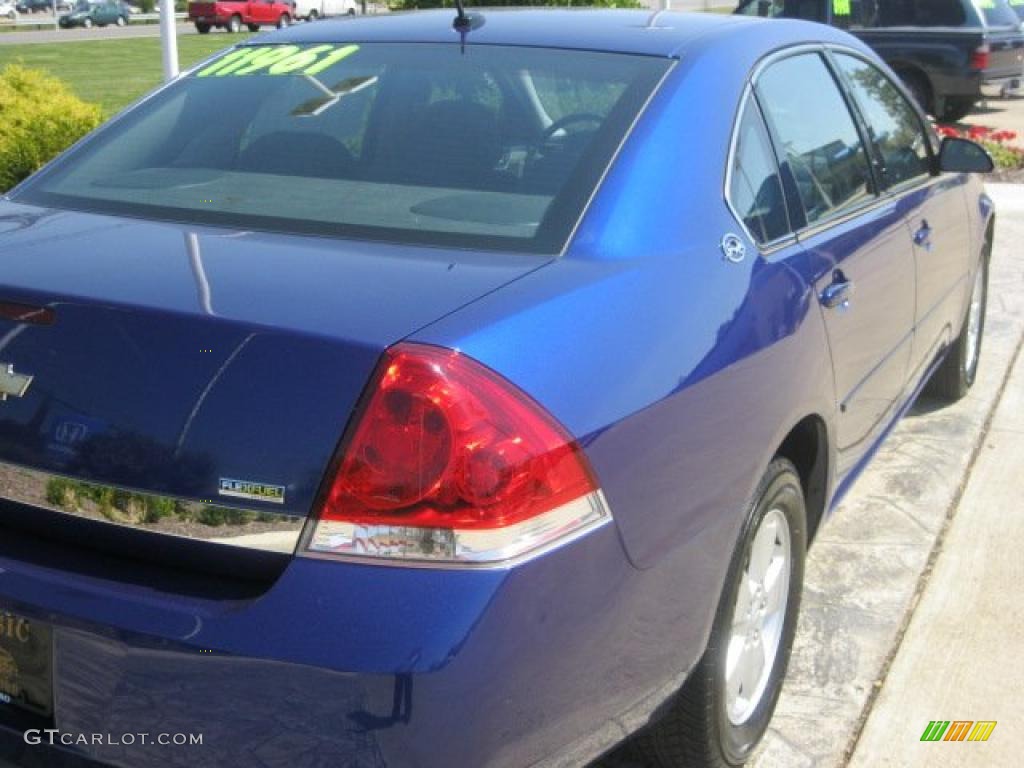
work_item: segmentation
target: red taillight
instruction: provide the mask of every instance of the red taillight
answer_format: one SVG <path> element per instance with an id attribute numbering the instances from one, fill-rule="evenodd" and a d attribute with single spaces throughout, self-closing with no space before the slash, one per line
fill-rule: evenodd
<path id="1" fill-rule="evenodd" d="M 577 442 L 535 402 L 496 373 L 456 351 L 416 344 L 400 344 L 386 352 L 342 451 L 338 467 L 325 496 L 310 549 L 323 551 L 437 559 L 493 559 L 459 556 L 460 535 L 463 549 L 498 543 L 500 560 L 514 555 L 497 534 L 503 529 L 518 537 L 537 532 L 531 522 L 581 499 L 587 502 L 573 509 L 592 523 L 588 508 L 599 504 L 601 517 L 607 517 L 590 468 Z M 334 544 L 324 538 L 334 532 Z"/>
<path id="2" fill-rule="evenodd" d="M 970 64 L 970 68 L 976 70 L 986 70 L 990 65 L 991 52 L 989 46 L 986 44 L 975 49 L 971 55 Z"/>

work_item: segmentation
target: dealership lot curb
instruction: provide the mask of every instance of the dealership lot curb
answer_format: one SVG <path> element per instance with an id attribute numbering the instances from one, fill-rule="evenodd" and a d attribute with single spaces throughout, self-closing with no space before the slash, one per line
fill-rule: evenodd
<path id="1" fill-rule="evenodd" d="M 1019 639 L 1024 629 L 1017 586 L 1024 581 L 1024 561 L 1019 550 L 1024 539 L 1024 516 L 1019 514 L 1024 486 L 1024 354 L 1019 353 L 1008 385 L 993 419 L 955 515 L 941 539 L 939 555 L 898 652 L 854 752 L 850 768 L 896 768 L 920 765 L 982 767 L 1018 765 L 1024 727 L 1019 711 L 1019 696 L 1024 687 L 1024 660 Z M 953 741 L 939 744 L 920 741 L 927 725 L 936 718 L 952 724 L 939 736 L 953 735 Z M 989 730 L 976 721 L 996 722 L 987 741 L 970 743 L 975 728 Z M 952 721 L 972 721 L 972 725 L 953 728 Z M 967 743 L 956 743 L 955 738 L 962 733 Z"/>

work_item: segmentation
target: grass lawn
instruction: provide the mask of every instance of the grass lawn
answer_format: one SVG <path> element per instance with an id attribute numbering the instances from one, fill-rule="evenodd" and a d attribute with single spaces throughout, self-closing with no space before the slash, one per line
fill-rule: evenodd
<path id="1" fill-rule="evenodd" d="M 11 62 L 45 70 L 63 80 L 80 98 L 100 105 L 109 116 L 158 85 L 161 80 L 161 52 L 159 38 L 130 38 L 47 44 L 0 45 L 0 68 Z M 212 34 L 207 36 L 191 35 L 178 37 L 180 63 L 183 68 L 222 48 L 244 39 L 245 35 Z"/>

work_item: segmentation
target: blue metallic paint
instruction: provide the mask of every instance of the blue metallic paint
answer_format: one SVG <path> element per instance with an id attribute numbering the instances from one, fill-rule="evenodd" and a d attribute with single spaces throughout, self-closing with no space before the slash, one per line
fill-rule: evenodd
<path id="1" fill-rule="evenodd" d="M 743 264 L 723 261 L 718 243 L 725 232 L 741 232 L 720 195 L 729 138 L 747 74 L 762 56 L 787 45 L 819 39 L 866 49 L 836 30 L 813 25 L 662 15 L 658 32 L 644 30 L 647 13 L 571 13 L 494 13 L 470 42 L 549 45 L 682 56 L 623 147 L 563 258 L 557 261 L 209 231 L 199 233 L 219 318 L 202 318 L 179 227 L 0 205 L 4 299 L 59 294 L 58 315 L 86 298 L 137 323 L 133 307 L 148 306 L 156 334 L 176 321 L 222 334 L 226 345 L 251 329 L 270 339 L 250 363 L 248 378 L 283 367 L 281 354 L 306 355 L 289 366 L 316 365 L 299 403 L 230 387 L 205 417 L 218 468 L 229 460 L 230 440 L 217 445 L 214 434 L 236 425 L 243 412 L 274 420 L 275 406 L 295 421 L 245 439 L 274 441 L 274 449 L 243 452 L 254 473 L 280 466 L 283 447 L 311 477 L 296 493 L 294 508 L 308 511 L 313 487 L 379 349 L 402 338 L 458 347 L 520 385 L 580 438 L 608 497 L 617 524 L 508 571 L 424 570 L 294 559 L 262 596 L 221 602 L 80 574 L 78 561 L 56 570 L 0 557 L 2 606 L 56 625 L 58 727 L 71 732 L 204 731 L 204 748 L 89 747 L 86 753 L 122 766 L 336 765 L 338 756 L 357 766 L 525 766 L 561 754 L 580 764 L 624 735 L 616 719 L 641 722 L 702 653 L 735 539 L 756 480 L 792 427 L 812 415 L 828 429 L 828 496 L 862 469 L 877 443 L 867 442 L 845 477 L 837 474 L 838 392 L 832 362 L 848 350 L 831 349 L 815 289 L 841 259 L 895 226 L 886 211 L 848 228 L 849 233 L 759 256 L 751 242 Z M 276 40 L 453 40 L 449 13 L 310 25 L 275 36 Z M 216 363 L 191 360 L 167 341 L 120 372 L 139 373 L 168 354 L 199 383 Z M 975 253 L 992 207 L 970 182 L 972 242 Z M 891 395 L 890 416 L 908 406 L 920 380 Z M 879 416 L 872 434 L 884 434 L 892 420 Z M 39 362 L 26 347 L 18 368 Z M 97 377 L 97 392 L 115 379 Z"/>

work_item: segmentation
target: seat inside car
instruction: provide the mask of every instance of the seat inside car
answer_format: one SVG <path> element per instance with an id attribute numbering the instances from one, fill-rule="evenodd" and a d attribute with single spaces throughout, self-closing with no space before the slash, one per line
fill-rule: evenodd
<path id="1" fill-rule="evenodd" d="M 494 189 L 500 180 L 495 167 L 502 155 L 502 143 L 497 116 L 492 109 L 465 98 L 456 98 L 432 103 L 423 108 L 419 120 L 411 121 L 408 128 L 415 130 L 416 140 L 395 143 L 380 160 L 386 165 L 388 178 L 401 183 L 474 189 Z"/>
<path id="2" fill-rule="evenodd" d="M 277 131 L 258 138 L 239 153 L 236 163 L 236 170 L 256 173 L 279 174 L 310 177 L 343 178 L 350 176 L 354 167 L 354 160 L 351 153 L 341 141 L 322 133 L 309 131 Z"/>

